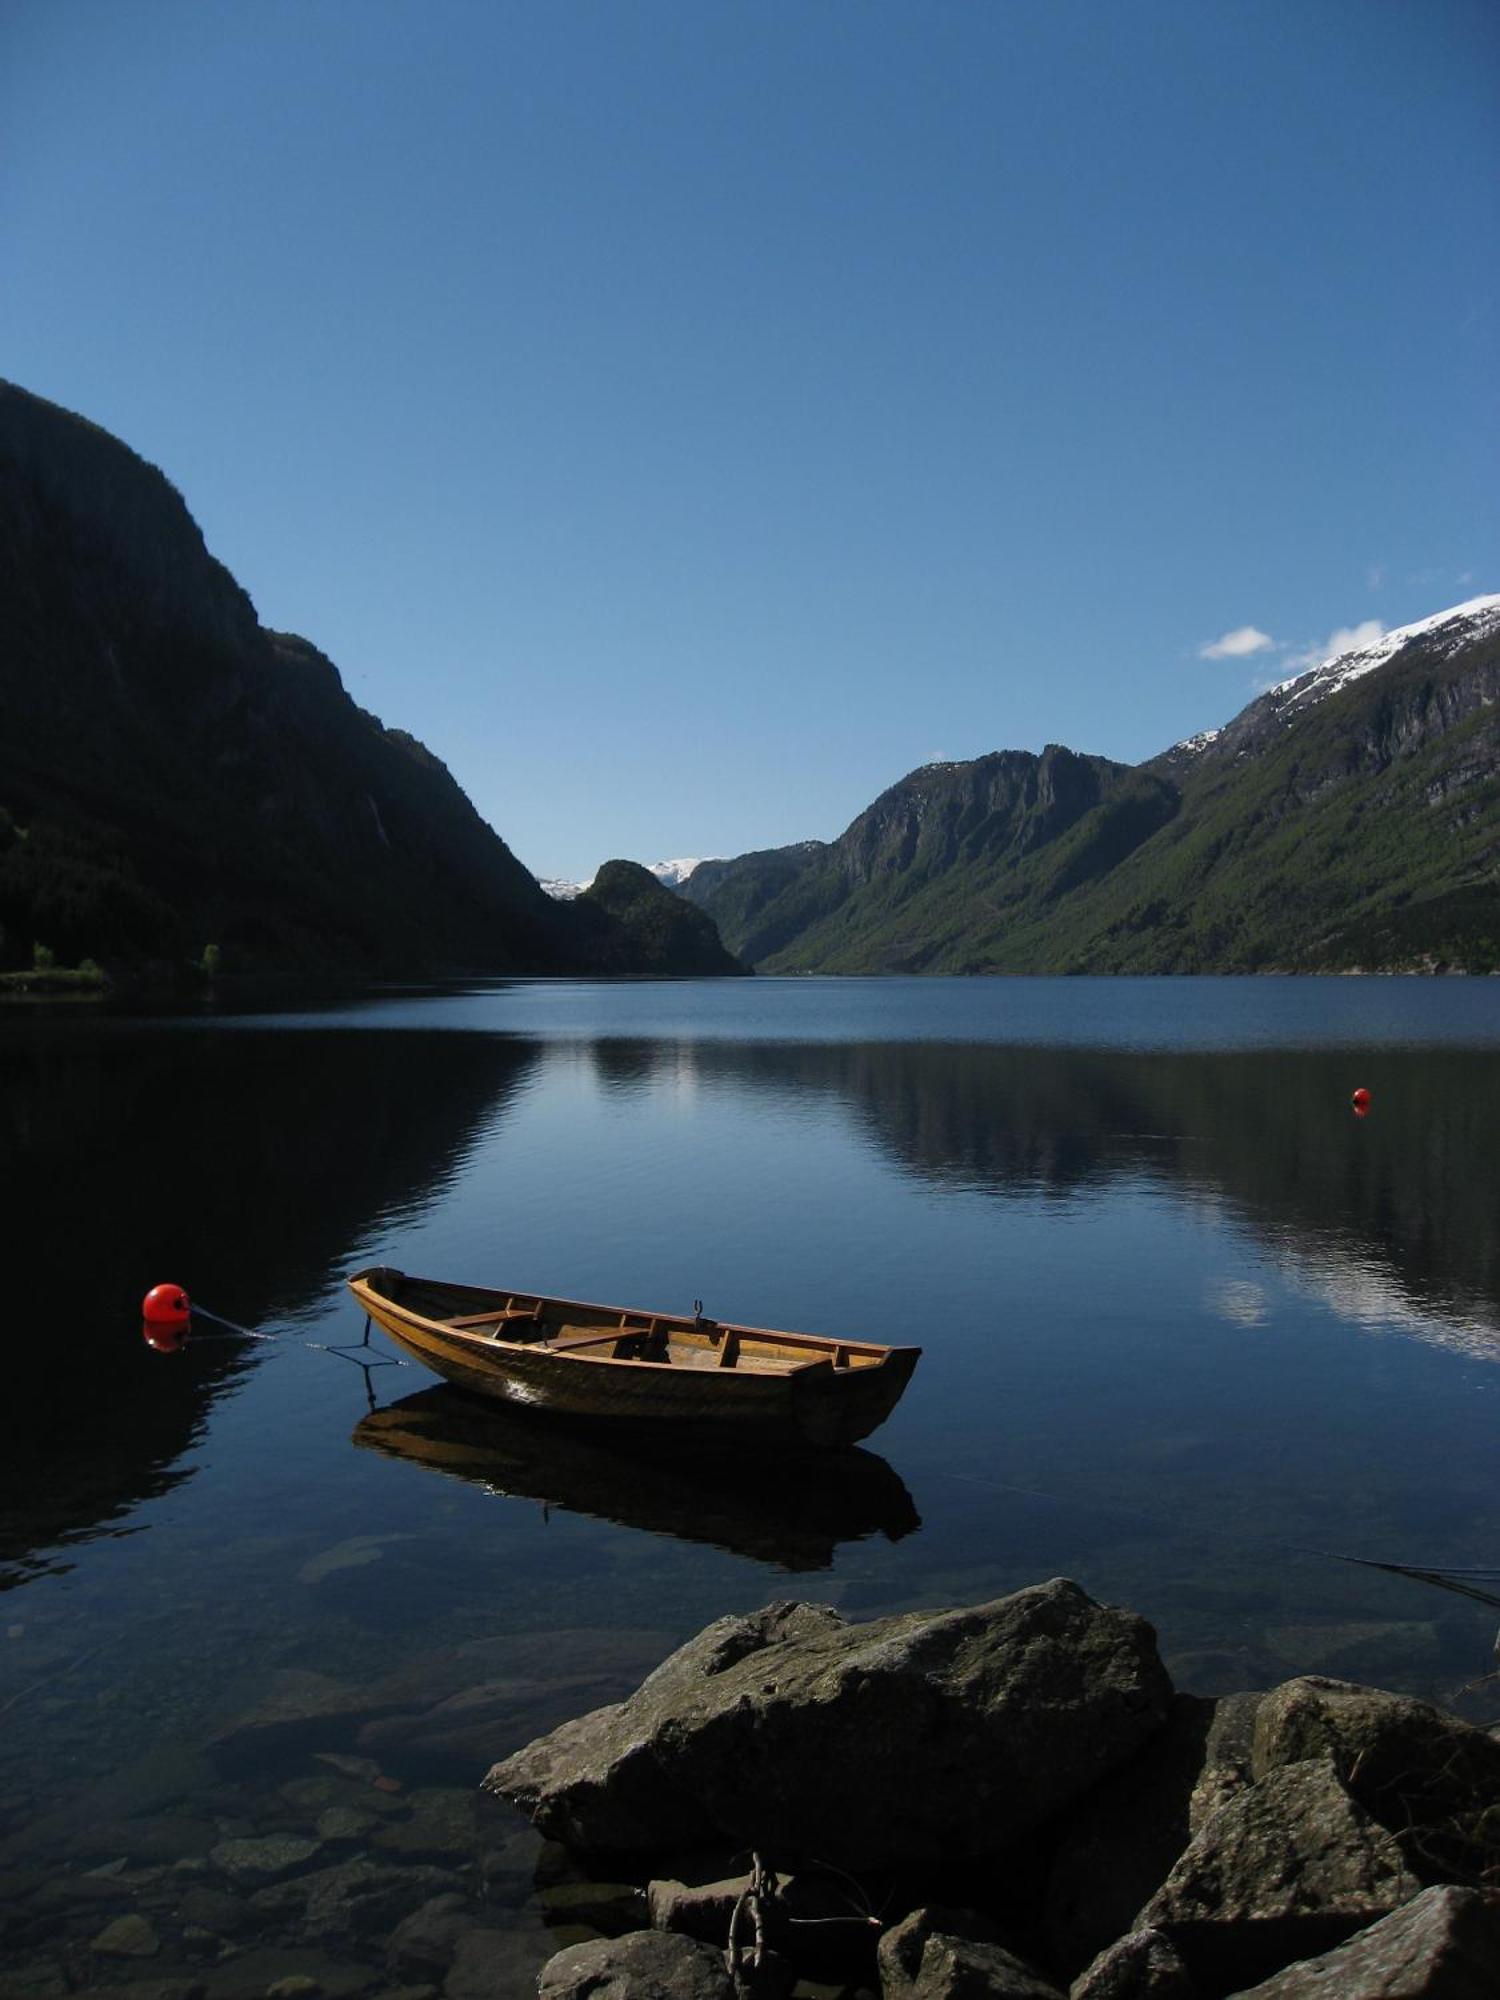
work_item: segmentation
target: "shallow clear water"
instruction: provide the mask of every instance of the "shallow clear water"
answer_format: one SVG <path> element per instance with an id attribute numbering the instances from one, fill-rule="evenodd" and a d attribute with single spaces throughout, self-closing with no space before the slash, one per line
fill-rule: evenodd
<path id="1" fill-rule="evenodd" d="M 793 981 L 609 984 L 538 982 L 374 994 L 187 1017 L 8 1011 L 0 1021 L 0 1134 L 10 1220 L 0 1540 L 0 1957 L 40 1992 L 140 1976 L 142 1961 L 89 1950 L 105 1921 L 145 1911 L 159 1941 L 150 1972 L 207 1967 L 225 2000 L 295 1933 L 269 1908 L 229 1932 L 181 1917 L 183 1884 L 250 1904 L 264 1877 L 211 1858 L 225 1838 L 316 1837 L 317 1814 L 377 1795 L 317 1753 L 371 1756 L 392 1785 L 363 1835 L 328 1836 L 309 1868 L 372 1852 L 486 1881 L 516 1940 L 518 1985 L 577 1915 L 506 1813 L 443 1843 L 484 1765 L 566 1714 L 625 1692 L 661 1653 L 718 1614 L 799 1593 L 862 1615 L 987 1597 L 1059 1573 L 1152 1617 L 1179 1685 L 1210 1694 L 1314 1670 L 1383 1682 L 1489 1716 L 1495 1604 L 1337 1558 L 1460 1568 L 1499 1564 L 1500 1219 L 1492 1161 L 1500 1109 L 1500 985 L 1492 981 Z M 925 1347 L 908 1396 L 844 1478 L 720 1470 L 711 1478 L 475 1418 L 416 1368 L 364 1370 L 313 1345 L 361 1338 L 342 1276 L 377 1260 L 443 1276 L 798 1327 Z M 220 1314 L 280 1339 L 202 1338 L 171 1359 L 141 1345 L 138 1298 L 168 1277 Z M 329 1719 L 204 1748 L 272 1691 Z M 333 1927 L 318 1950 L 368 1985 L 384 1936 Z M 494 1692 L 447 1727 L 433 1707 L 480 1682 Z"/>

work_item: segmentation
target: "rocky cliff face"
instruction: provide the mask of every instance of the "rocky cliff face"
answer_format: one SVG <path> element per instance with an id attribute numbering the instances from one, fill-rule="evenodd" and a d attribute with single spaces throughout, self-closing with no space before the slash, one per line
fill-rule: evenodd
<path id="1" fill-rule="evenodd" d="M 1476 600 L 1319 666 L 1259 698 L 1222 729 L 1181 744 L 1135 770 L 1052 747 L 1039 759 L 1012 752 L 917 771 L 886 793 L 830 848 L 811 844 L 704 866 L 683 891 L 716 917 L 729 944 L 767 969 L 864 972 L 884 970 L 1090 972 L 1500 968 L 1500 598 Z"/>
<path id="2" fill-rule="evenodd" d="M 38 942 L 64 958 L 179 966 L 213 942 L 226 969 L 544 972 L 658 968 L 658 942 L 639 952 L 628 927 L 597 910 L 586 924 L 552 901 L 476 812 L 440 761 L 406 732 L 387 728 L 352 702 L 334 665 L 307 640 L 264 630 L 247 595 L 208 551 L 181 497 L 156 469 L 97 427 L 9 385 L 0 385 L 0 964 L 26 961 Z"/>
<path id="3" fill-rule="evenodd" d="M 712 914 L 727 942 L 751 961 L 773 970 L 892 971 L 986 969 L 973 963 L 978 934 L 962 906 L 967 900 L 983 924 L 1005 906 L 1026 912 L 1107 870 L 1176 813 L 1178 790 L 1161 777 L 1053 745 L 1042 753 L 998 752 L 971 762 L 926 765 L 889 788 L 830 846 L 812 843 L 699 867 L 682 892 Z"/>
<path id="4" fill-rule="evenodd" d="M 1263 694 L 1220 730 L 1165 752 L 1152 765 L 1187 787 L 1220 780 L 1246 761 L 1266 758 L 1295 740 L 1310 752 L 1298 762 L 1296 798 L 1304 804 L 1349 776 L 1383 772 L 1398 760 L 1419 753 L 1471 720 L 1482 720 L 1500 695 L 1500 597 L 1481 598 L 1389 634 L 1375 644 L 1335 657 Z"/>

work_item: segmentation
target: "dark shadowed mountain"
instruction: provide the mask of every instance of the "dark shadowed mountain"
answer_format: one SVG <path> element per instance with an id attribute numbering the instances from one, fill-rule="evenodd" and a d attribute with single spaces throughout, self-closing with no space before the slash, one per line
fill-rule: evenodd
<path id="1" fill-rule="evenodd" d="M 213 943 L 225 969 L 500 973 L 662 969 L 660 925 L 638 953 L 628 921 L 597 906 L 585 922 L 551 900 L 476 812 L 442 764 L 408 733 L 386 727 L 351 701 L 333 664 L 306 640 L 265 630 L 245 592 L 209 553 L 185 503 L 163 475 L 108 433 L 15 387 L 0 384 L 0 964 L 27 964 L 39 943 L 63 960 L 180 967 Z"/>
<path id="2" fill-rule="evenodd" d="M 742 974 L 749 969 L 725 949 L 711 917 L 673 892 L 648 869 L 626 860 L 606 862 L 589 886 L 567 908 L 603 970 L 699 977 Z"/>
<path id="3" fill-rule="evenodd" d="M 1017 751 L 920 769 L 892 787 L 838 838 L 701 864 L 681 891 L 714 917 L 727 946 L 769 971 L 1134 972 L 1500 969 L 1500 597 L 1468 603 L 1335 659 L 1259 698 L 1230 723 L 1133 769 L 1052 746 L 1039 758 Z"/>

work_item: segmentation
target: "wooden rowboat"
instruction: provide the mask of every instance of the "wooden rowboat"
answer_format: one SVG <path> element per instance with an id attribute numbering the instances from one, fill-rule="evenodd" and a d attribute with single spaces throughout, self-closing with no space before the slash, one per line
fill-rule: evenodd
<path id="1" fill-rule="evenodd" d="M 363 1310 L 406 1352 L 464 1390 L 575 1420 L 644 1427 L 685 1440 L 709 1431 L 728 1440 L 838 1446 L 857 1442 L 885 1420 L 903 1392 L 922 1350 L 723 1323 L 694 1316 L 654 1313 L 412 1277 L 389 1267 L 370 1267 L 347 1280 Z"/>

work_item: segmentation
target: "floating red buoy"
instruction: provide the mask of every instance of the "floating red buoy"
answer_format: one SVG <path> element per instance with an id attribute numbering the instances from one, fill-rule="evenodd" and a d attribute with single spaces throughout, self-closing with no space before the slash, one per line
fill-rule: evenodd
<path id="1" fill-rule="evenodd" d="M 189 1297 L 180 1286 L 159 1283 L 146 1294 L 142 1304 L 143 1319 L 151 1326 L 185 1328 L 192 1314 Z"/>
<path id="2" fill-rule="evenodd" d="M 1371 1093 L 1366 1087 L 1360 1087 L 1353 1090 L 1351 1102 L 1358 1109 L 1367 1109 L 1371 1102 Z"/>

